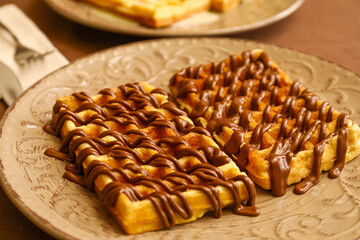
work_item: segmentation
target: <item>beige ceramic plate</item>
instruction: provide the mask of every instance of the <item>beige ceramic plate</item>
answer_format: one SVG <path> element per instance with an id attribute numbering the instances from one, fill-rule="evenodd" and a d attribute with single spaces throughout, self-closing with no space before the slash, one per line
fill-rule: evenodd
<path id="1" fill-rule="evenodd" d="M 81 239 L 192 239 L 354 239 L 360 236 L 360 157 L 347 164 L 340 177 L 334 180 L 328 179 L 327 174 L 322 174 L 320 183 L 305 195 L 294 195 L 291 186 L 285 196 L 278 198 L 273 197 L 269 192 L 258 189 L 257 206 L 261 208 L 262 214 L 256 218 L 235 215 L 229 210 L 225 210 L 223 218 L 215 219 L 210 214 L 195 222 L 175 227 L 171 229 L 132 236 L 124 236 L 122 231 L 93 193 L 62 178 L 65 163 L 45 156 L 42 152 L 49 147 L 59 148 L 60 140 L 42 131 L 42 126 L 50 121 L 51 111 L 56 98 L 77 91 L 87 91 L 92 94 L 105 87 L 114 87 L 131 81 L 148 81 L 157 86 L 166 88 L 170 77 L 176 69 L 193 64 L 201 64 L 226 58 L 230 54 L 254 48 L 264 48 L 294 80 L 299 80 L 329 102 L 338 109 L 351 114 L 355 122 L 360 123 L 360 105 L 357 101 L 360 93 L 360 77 L 343 68 L 313 56 L 280 47 L 253 42 L 223 38 L 195 38 L 193 39 L 168 39 L 148 41 L 121 46 L 91 55 L 57 71 L 43 79 L 25 93 L 10 107 L 1 124 L 0 149 L 0 173 L 2 186 L 15 205 L 32 221 L 48 233 L 58 238 Z"/>
<path id="2" fill-rule="evenodd" d="M 138 23 L 108 12 L 74 0 L 45 0 L 51 8 L 63 16 L 81 24 L 96 28 L 113 32 L 144 36 L 187 36 L 214 35 L 227 34 L 246 31 L 256 29 L 276 22 L 290 15 L 302 5 L 305 0 L 245 0 L 238 6 L 224 13 L 208 12 L 204 12 L 182 21 L 175 24 L 171 27 L 162 29 L 154 29 L 142 26 Z"/>

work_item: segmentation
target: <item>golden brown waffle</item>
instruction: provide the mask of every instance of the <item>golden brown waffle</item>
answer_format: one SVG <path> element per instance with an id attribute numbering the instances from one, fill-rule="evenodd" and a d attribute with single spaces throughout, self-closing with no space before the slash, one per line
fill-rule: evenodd
<path id="1" fill-rule="evenodd" d="M 77 0 L 89 3 L 98 7 L 103 8 L 115 13 L 128 17 L 137 21 L 146 26 L 157 28 L 160 28 L 169 26 L 196 13 L 208 10 L 212 8 L 219 11 L 224 11 L 233 7 L 241 0 L 160 0 L 156 1 L 150 0 Z"/>
<path id="2" fill-rule="evenodd" d="M 222 208 L 233 204 L 234 213 L 255 216 L 259 214 L 259 210 L 255 207 L 255 188 L 253 182 L 236 165 L 231 159 L 220 150 L 208 131 L 201 127 L 195 127 L 184 111 L 180 110 L 174 103 L 168 101 L 168 95 L 164 90 L 155 88 L 144 83 L 135 83 L 121 86 L 115 89 L 104 89 L 94 96 L 82 92 L 59 98 L 53 108 L 53 124 L 46 126 L 45 130 L 63 139 L 60 150 L 48 149 L 46 154 L 69 162 L 64 177 L 96 192 L 102 201 L 127 234 L 132 234 L 172 227 L 173 225 L 193 221 L 209 211 L 214 211 L 214 217 L 221 217 Z"/>
<path id="3" fill-rule="evenodd" d="M 272 193 L 276 196 L 281 196 L 285 194 L 287 185 L 298 183 L 294 189 L 295 193 L 302 194 L 319 182 L 320 172 L 329 171 L 329 177 L 334 178 L 338 177 L 346 162 L 350 161 L 360 153 L 360 131 L 359 126 L 353 123 L 347 115 L 336 111 L 326 102 L 322 101 L 308 89 L 303 88 L 299 82 L 291 80 L 263 50 L 256 49 L 231 56 L 227 59 L 219 62 L 183 69 L 176 73 L 170 81 L 170 89 L 172 94 L 181 107 L 187 111 L 196 125 L 206 127 L 226 153 L 234 159 L 241 170 L 246 170 L 249 176 L 260 186 L 265 189 L 272 189 Z"/>
<path id="4" fill-rule="evenodd" d="M 226 11 L 234 7 L 242 1 L 243 0 L 212 0 L 211 3 L 212 10 L 213 9 L 219 11 Z"/>

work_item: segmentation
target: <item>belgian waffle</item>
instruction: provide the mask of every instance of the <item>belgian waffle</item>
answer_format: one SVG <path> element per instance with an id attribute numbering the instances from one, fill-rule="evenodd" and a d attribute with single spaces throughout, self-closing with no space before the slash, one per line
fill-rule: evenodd
<path id="1" fill-rule="evenodd" d="M 184 111 L 176 107 L 174 103 L 168 101 L 168 95 L 164 90 L 156 88 L 144 83 L 134 83 L 120 86 L 114 89 L 104 89 L 94 96 L 81 92 L 59 98 L 54 105 L 52 124 L 44 127 L 45 131 L 63 138 L 60 150 L 48 149 L 46 155 L 67 161 L 65 178 L 95 191 L 99 197 L 126 233 L 132 234 L 172 227 L 177 224 L 193 221 L 209 211 L 214 211 L 214 217 L 220 217 L 223 207 L 233 205 L 234 213 L 253 216 L 259 215 L 259 211 L 255 206 L 255 187 L 250 178 L 238 168 L 234 162 L 220 150 L 208 131 L 201 127 L 195 127 Z"/>
<path id="2" fill-rule="evenodd" d="M 300 194 L 307 192 L 310 188 L 319 182 L 319 178 L 322 171 L 329 171 L 329 178 L 337 178 L 346 163 L 356 157 L 360 152 L 360 131 L 359 126 L 353 123 L 348 115 L 338 112 L 325 101 L 321 101 L 318 96 L 303 87 L 300 82 L 291 80 L 268 55 L 262 49 L 256 49 L 231 56 L 221 62 L 185 68 L 177 72 L 170 81 L 170 91 L 182 109 L 188 112 L 195 125 L 207 128 L 221 147 L 254 182 L 263 188 L 272 190 L 273 195 L 280 196 L 285 194 L 287 186 L 296 183 L 294 192 Z"/>
<path id="3" fill-rule="evenodd" d="M 219 11 L 224 11 L 235 6 L 241 0 L 160 0 L 156 1 L 150 0 L 77 0 L 89 3 L 98 7 L 103 8 L 115 13 L 128 17 L 137 21 L 146 26 L 157 28 L 160 28 L 169 26 L 196 13 L 212 9 Z"/>
<path id="4" fill-rule="evenodd" d="M 219 11 L 226 11 L 234 7 L 242 1 L 243 0 L 212 0 L 211 3 L 212 10 L 213 9 Z"/>

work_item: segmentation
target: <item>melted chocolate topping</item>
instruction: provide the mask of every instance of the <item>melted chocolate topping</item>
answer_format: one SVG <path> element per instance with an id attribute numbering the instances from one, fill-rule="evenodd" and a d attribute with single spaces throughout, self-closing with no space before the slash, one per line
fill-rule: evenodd
<path id="1" fill-rule="evenodd" d="M 303 194 L 318 182 L 321 166 L 322 155 L 326 144 L 332 137 L 338 135 L 337 154 L 335 163 L 329 174 L 329 178 L 336 178 L 344 167 L 347 145 L 348 131 L 346 125 L 348 118 L 347 114 L 342 114 L 337 118 L 336 132 L 326 135 L 327 123 L 333 121 L 334 109 L 326 101 L 318 106 L 319 98 L 308 89 L 303 89 L 301 83 L 296 81 L 288 85 L 273 66 L 271 59 L 266 53 L 262 53 L 257 58 L 249 51 L 244 51 L 240 59 L 237 55 L 230 56 L 226 65 L 224 60 L 218 64 L 211 64 L 211 71 L 203 71 L 204 85 L 203 89 L 183 87 L 183 81 L 190 82 L 192 86 L 199 85 L 196 80 L 190 79 L 186 69 L 176 74 L 172 80 L 170 86 L 178 85 L 178 97 L 184 98 L 190 92 L 200 93 L 200 99 L 189 115 L 198 124 L 200 118 L 208 119 L 207 129 L 212 133 L 220 134 L 225 126 L 233 130 L 233 134 L 222 148 L 227 154 L 235 156 L 237 164 L 241 169 L 245 171 L 251 152 L 255 149 L 261 150 L 269 145 L 264 142 L 264 135 L 273 125 L 280 124 L 278 138 L 268 158 L 270 164 L 269 173 L 271 181 L 272 193 L 277 196 L 285 195 L 287 184 L 287 178 L 290 172 L 291 159 L 299 151 L 306 149 L 306 144 L 312 137 L 317 129 L 320 129 L 318 141 L 314 148 L 314 162 L 311 174 L 295 187 L 294 191 L 299 194 Z M 253 118 L 254 111 L 263 111 L 261 122 L 257 121 L 257 126 L 249 126 Z M 284 100 L 280 99 L 280 88 L 284 88 L 288 88 L 287 96 Z M 244 136 L 249 131 L 253 132 L 249 143 L 245 142 Z M 206 113 L 211 106 L 215 107 L 211 117 L 206 117 Z M 280 112 L 272 111 L 282 105 Z M 207 65 L 201 67 L 206 70 Z M 318 111 L 317 118 L 314 111 Z"/>
<path id="2" fill-rule="evenodd" d="M 49 125 L 43 128 L 52 134 L 59 135 L 65 121 L 71 121 L 77 126 L 93 124 L 102 129 L 98 137 L 89 137 L 84 130 L 77 128 L 68 133 L 61 145 L 61 152 L 53 149 L 46 150 L 47 155 L 69 162 L 66 167 L 65 178 L 93 190 L 96 177 L 104 174 L 114 180 L 100 191 L 99 198 L 107 206 L 114 206 L 120 194 L 124 194 L 132 201 L 139 201 L 147 198 L 152 202 L 165 228 L 172 227 L 175 223 L 175 213 L 186 219 L 191 218 L 193 213 L 191 207 L 187 201 L 183 192 L 189 189 L 196 189 L 202 191 L 209 199 L 213 205 L 215 217 L 220 217 L 223 205 L 216 186 L 222 186 L 228 189 L 232 193 L 235 205 L 234 213 L 255 216 L 259 215 L 259 210 L 255 206 L 255 188 L 251 180 L 244 176 L 239 176 L 234 179 L 227 179 L 217 167 L 228 163 L 232 160 L 218 148 L 213 146 L 203 146 L 198 149 L 192 148 L 182 136 L 189 133 L 195 133 L 210 137 L 210 133 L 205 128 L 197 127 L 180 117 L 187 115 L 183 111 L 177 108 L 175 104 L 168 102 L 161 105 L 153 95 L 146 93 L 140 84 L 129 84 L 119 87 L 126 99 L 117 99 L 113 91 L 107 88 L 99 93 L 112 98 L 100 108 L 86 93 L 72 94 L 81 103 L 75 112 L 80 112 L 86 110 L 91 110 L 95 113 L 87 118 L 82 118 L 70 110 L 66 103 L 59 101 L 54 105 L 54 111 L 57 115 L 57 120 L 53 126 Z M 144 132 L 139 129 L 150 127 L 156 128 L 155 133 L 161 133 L 160 127 L 170 129 L 175 135 L 167 135 L 155 141 Z M 154 167 L 172 169 L 171 173 L 161 178 L 150 175 L 141 165 L 148 165 Z M 101 155 L 107 155 L 117 163 L 113 168 L 110 163 L 94 160 L 84 169 L 83 162 L 90 156 L 96 157 Z M 248 189 L 249 197 L 248 205 L 244 206 L 239 194 L 238 187 L 235 181 L 243 181 Z M 175 116 L 172 121 L 167 120 L 160 112 L 143 110 L 147 106 L 166 109 Z M 192 156 L 200 161 L 191 166 L 180 164 L 179 158 Z M 157 152 L 150 157 L 145 157 L 139 154 L 137 150 L 141 148 Z M 183 85 L 184 89 L 180 95 L 195 91 L 191 81 Z M 147 194 L 142 193 L 137 190 L 136 185 L 142 185 L 152 189 L 153 193 Z M 190 69 L 183 73 L 190 77 L 201 74 L 202 70 Z M 224 63 L 213 67 L 213 71 L 221 73 L 224 68 Z M 163 150 L 169 148 L 177 148 L 173 156 Z M 165 95 L 167 93 L 156 88 L 152 93 Z M 110 129 L 114 124 L 125 129 L 117 131 Z M 122 166 L 118 165 L 125 160 L 133 161 Z M 138 129 L 125 130 L 130 124 Z M 104 137 L 112 137 L 116 140 L 104 141 Z M 80 150 L 79 146 L 87 143 L 87 147 Z M 171 195 L 177 196 L 181 201 L 177 202 Z M 113 116 L 108 116 L 107 111 L 114 112 Z"/>

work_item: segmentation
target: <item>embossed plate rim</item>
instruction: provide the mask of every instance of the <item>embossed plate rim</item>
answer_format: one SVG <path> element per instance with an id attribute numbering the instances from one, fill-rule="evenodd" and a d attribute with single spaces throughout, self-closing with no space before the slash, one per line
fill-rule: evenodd
<path id="1" fill-rule="evenodd" d="M 26 98 L 30 95 L 36 93 L 37 87 L 41 84 L 54 84 L 54 78 L 64 72 L 80 64 L 80 65 L 99 56 L 109 54 L 109 57 L 114 52 L 119 51 L 138 46 L 150 46 L 153 44 L 178 44 L 177 47 L 180 48 L 179 41 L 203 43 L 208 42 L 215 44 L 220 44 L 221 41 L 228 41 L 236 46 L 238 45 L 245 48 L 246 44 L 263 48 L 270 48 L 276 51 L 294 53 L 294 52 L 323 63 L 331 67 L 338 67 L 342 71 L 354 76 L 358 79 L 360 79 L 359 75 L 331 62 L 309 54 L 304 53 L 294 50 L 269 44 L 251 41 L 226 38 L 175 38 L 173 39 L 147 40 L 147 41 L 133 43 L 115 47 L 92 54 L 77 60 L 69 65 L 62 68 L 50 74 L 32 86 L 30 89 L 26 90 L 6 112 L 0 123 L 0 139 L 3 140 L 4 124 L 8 121 L 17 121 L 9 118 L 9 114 L 18 108 L 21 108 L 19 101 Z M 12 179 L 8 179 L 4 165 L 5 161 L 10 161 L 12 160 L 4 159 L 2 151 L 0 154 L 0 181 L 4 190 L 10 199 L 19 210 L 28 218 L 43 230 L 57 238 L 62 238 L 77 239 L 68 229 L 62 230 L 55 225 L 46 220 L 39 212 L 39 209 L 32 209 L 24 202 L 22 194 L 18 194 L 16 187 L 15 190 L 11 184 Z M 156 232 L 150 235 L 155 237 L 165 232 L 164 230 L 159 232 Z M 209 218 L 203 219 L 199 221 L 208 221 Z M 0 146 L 4 144 L 1 140 Z M 286 197 L 290 197 L 288 193 Z M 193 225 L 185 225 L 189 227 Z M 221 221 L 221 219 L 214 221 Z M 194 224 L 196 227 L 196 222 Z"/>
<path id="2" fill-rule="evenodd" d="M 187 28 L 176 28 L 177 32 L 173 29 L 154 29 L 139 25 L 128 25 L 119 21 L 114 18 L 112 20 L 107 17 L 104 17 L 93 11 L 87 10 L 79 3 L 75 4 L 85 13 L 80 14 L 72 9 L 67 7 L 66 1 L 50 0 L 45 0 L 46 3 L 56 12 L 64 17 L 80 24 L 94 28 L 111 32 L 138 36 L 157 37 L 162 37 L 171 36 L 175 37 L 188 36 L 213 36 L 237 33 L 253 30 L 267 26 L 277 22 L 289 16 L 302 6 L 305 0 L 294 0 L 294 3 L 284 10 L 262 20 L 257 21 L 242 25 L 234 26 L 227 26 L 219 27 L 214 29 L 206 28 L 206 25 L 210 25 L 213 23 L 204 24 L 204 28 L 193 31 Z M 72 5 L 74 0 L 70 0 Z M 90 9 L 96 9 L 91 7 L 90 7 Z M 102 11 L 101 9 L 96 11 Z"/>

